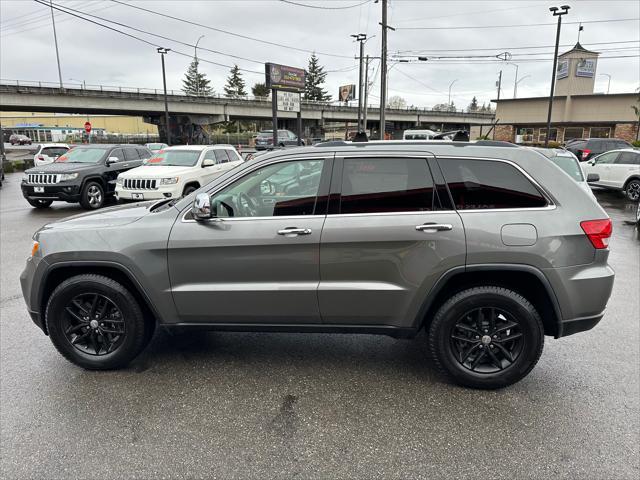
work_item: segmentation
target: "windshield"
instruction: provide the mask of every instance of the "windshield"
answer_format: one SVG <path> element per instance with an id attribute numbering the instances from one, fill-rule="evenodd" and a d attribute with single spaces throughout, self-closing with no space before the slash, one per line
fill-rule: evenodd
<path id="1" fill-rule="evenodd" d="M 161 143 L 150 143 L 152 144 L 147 144 L 147 148 L 148 148 L 153 151 L 156 151 L 161 150 L 161 149 L 166 147 L 166 145 Z"/>
<path id="2" fill-rule="evenodd" d="M 77 147 L 57 158 L 56 163 L 98 163 L 104 156 L 106 150 L 101 148 L 89 148 Z"/>
<path id="3" fill-rule="evenodd" d="M 201 152 L 196 150 L 162 150 L 155 156 L 148 161 L 146 165 L 179 166 L 191 167 L 196 165 Z"/>
<path id="4" fill-rule="evenodd" d="M 552 161 L 575 180 L 580 182 L 585 180 L 584 179 L 582 172 L 577 160 L 570 156 L 554 156 L 549 159 Z"/>

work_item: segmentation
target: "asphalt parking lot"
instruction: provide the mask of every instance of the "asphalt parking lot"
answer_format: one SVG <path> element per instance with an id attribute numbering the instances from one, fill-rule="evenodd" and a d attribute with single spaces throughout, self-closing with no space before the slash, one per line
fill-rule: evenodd
<path id="1" fill-rule="evenodd" d="M 65 361 L 28 317 L 17 280 L 29 251 L 33 232 L 47 222 L 82 212 L 79 206 L 59 203 L 46 210 L 31 209 L 18 190 L 21 174 L 8 174 L 0 193 L 0 413 L 1 473 L 3 478 L 419 478 L 637 478 L 640 474 L 640 243 L 636 227 L 624 222 L 632 218 L 633 206 L 615 192 L 597 192 L 598 198 L 614 221 L 610 261 L 617 275 L 607 314 L 594 330 L 558 340 L 548 338 L 541 361 L 528 378 L 502 391 L 473 391 L 443 382 L 427 360 L 424 336 L 410 341 L 373 336 L 221 333 L 171 335 L 160 330 L 147 350 L 126 371 L 87 372 Z"/>

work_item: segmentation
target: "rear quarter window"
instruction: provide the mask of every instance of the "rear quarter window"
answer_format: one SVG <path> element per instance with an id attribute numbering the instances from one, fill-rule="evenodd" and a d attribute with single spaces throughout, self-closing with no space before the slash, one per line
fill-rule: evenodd
<path id="1" fill-rule="evenodd" d="M 504 162 L 488 160 L 454 159 L 438 159 L 439 163 L 452 196 L 456 209 L 461 210 L 524 208 L 538 208 L 547 206 L 547 201 L 543 195 L 523 173 L 512 165 Z"/>

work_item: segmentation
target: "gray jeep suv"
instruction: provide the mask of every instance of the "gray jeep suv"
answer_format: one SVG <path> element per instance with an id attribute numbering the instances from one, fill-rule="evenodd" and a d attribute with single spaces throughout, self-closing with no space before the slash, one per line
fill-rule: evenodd
<path id="1" fill-rule="evenodd" d="M 111 208 L 62 220 L 44 227 L 35 234 L 33 249 L 20 280 L 30 315 L 65 358 L 87 369 L 111 369 L 125 366 L 147 345 L 156 326 L 243 331 L 376 333 L 406 338 L 426 329 L 429 350 L 438 369 L 457 383 L 478 388 L 498 388 L 514 383 L 528 374 L 540 357 L 545 336 L 562 337 L 593 328 L 603 316 L 615 276 L 607 262 L 611 222 L 606 213 L 572 178 L 537 152 L 498 142 L 459 143 L 447 142 L 334 142 L 265 154 L 234 169 L 185 198 Z"/>

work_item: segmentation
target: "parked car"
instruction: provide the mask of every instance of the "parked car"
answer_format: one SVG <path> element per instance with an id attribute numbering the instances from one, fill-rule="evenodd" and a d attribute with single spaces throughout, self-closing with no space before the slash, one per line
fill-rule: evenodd
<path id="1" fill-rule="evenodd" d="M 64 154 L 68 152 L 70 148 L 67 144 L 57 143 L 47 143 L 45 144 L 38 145 L 38 149 L 34 155 L 34 165 L 36 167 L 52 163 L 59 157 Z"/>
<path id="2" fill-rule="evenodd" d="M 592 138 L 590 139 L 579 139 L 569 142 L 565 145 L 566 149 L 570 151 L 582 162 L 589 160 L 593 157 L 612 150 L 628 148 L 632 148 L 631 144 L 621 139 L 609 138 Z"/>
<path id="3" fill-rule="evenodd" d="M 605 211 L 576 182 L 531 150 L 496 142 L 456 143 L 442 141 L 419 144 L 412 142 L 334 142 L 311 148 L 289 149 L 266 154 L 221 175 L 192 196 L 116 207 L 51 223 L 36 232 L 30 255 L 20 281 L 30 315 L 65 358 L 87 369 L 111 369 L 124 366 L 138 355 L 150 340 L 155 327 L 272 331 L 373 333 L 409 338 L 426 329 L 430 355 L 443 373 L 460 384 L 478 388 L 500 388 L 518 381 L 529 373 L 541 355 L 545 335 L 558 338 L 593 328 L 603 317 L 615 275 L 607 263 L 612 224 Z"/>
<path id="4" fill-rule="evenodd" d="M 265 130 L 258 133 L 257 137 L 255 139 L 255 146 L 256 150 L 264 150 L 268 148 L 273 148 L 273 130 Z M 298 137 L 292 132 L 288 130 L 278 130 L 278 147 L 294 146 L 298 146 Z M 305 145 L 304 140 L 301 140 L 302 145 Z"/>
<path id="5" fill-rule="evenodd" d="M 640 151 L 632 149 L 618 150 L 610 151 L 595 157 L 585 164 L 585 171 L 589 174 L 595 174 L 599 175 L 599 180 L 591 184 L 595 186 L 622 191 L 630 201 L 640 201 Z"/>
<path id="6" fill-rule="evenodd" d="M 583 190 L 595 198 L 595 196 L 589 184 L 599 181 L 599 175 L 594 173 L 587 175 L 586 176 L 581 164 L 575 155 L 567 150 L 559 148 L 548 148 L 528 147 L 532 150 L 539 152 L 554 163 L 580 185 Z"/>
<path id="7" fill-rule="evenodd" d="M 96 145 L 78 145 L 58 158 L 55 162 L 26 170 L 21 185 L 22 192 L 29 204 L 36 208 L 48 208 L 54 201 L 79 202 L 83 208 L 91 210 L 101 208 L 104 204 L 106 197 L 114 195 L 116 178 L 118 174 L 141 165 L 143 160 L 151 157 L 151 152 L 144 147 L 133 145 Z"/>
<path id="8" fill-rule="evenodd" d="M 19 134 L 12 134 L 9 139 L 9 141 L 12 146 L 17 145 L 30 145 L 32 144 L 32 140 L 27 136 Z"/>
<path id="9" fill-rule="evenodd" d="M 438 132 L 430 130 L 405 130 L 403 133 L 403 140 L 431 140 Z"/>
<path id="10" fill-rule="evenodd" d="M 188 195 L 217 177 L 241 164 L 243 160 L 234 147 L 229 145 L 201 146 L 194 145 L 169 147 L 158 153 L 144 165 L 119 175 L 116 182 L 116 194 L 119 199 L 128 200 L 144 200 L 170 198 L 174 198 Z"/>

